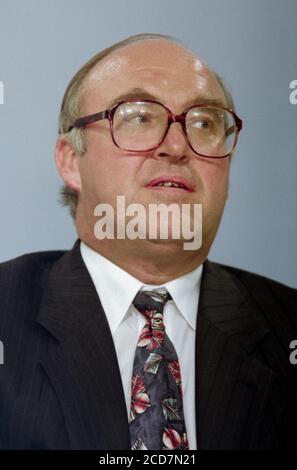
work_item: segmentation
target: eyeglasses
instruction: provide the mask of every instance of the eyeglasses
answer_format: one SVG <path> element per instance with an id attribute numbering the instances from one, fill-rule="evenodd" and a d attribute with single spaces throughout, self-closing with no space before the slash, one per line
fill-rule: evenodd
<path id="1" fill-rule="evenodd" d="M 235 149 L 239 133 L 242 128 L 242 121 L 232 110 L 219 106 L 205 104 L 201 105 L 194 105 L 186 109 L 182 114 L 176 115 L 161 103 L 151 100 L 139 100 L 135 99 L 119 103 L 107 110 L 94 114 L 79 118 L 69 127 L 68 132 L 75 128 L 83 127 L 89 124 L 105 119 L 109 120 L 112 139 L 115 145 L 120 149 L 131 152 L 144 152 L 157 148 L 164 140 L 172 123 L 177 121 L 181 124 L 190 148 L 198 155 L 210 158 L 224 158 L 230 155 Z"/>

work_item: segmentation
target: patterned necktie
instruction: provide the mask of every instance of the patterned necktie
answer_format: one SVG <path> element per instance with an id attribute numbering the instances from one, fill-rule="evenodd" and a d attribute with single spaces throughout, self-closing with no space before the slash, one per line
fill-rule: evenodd
<path id="1" fill-rule="evenodd" d="M 163 312 L 166 302 L 172 298 L 167 291 L 163 293 L 155 291 L 139 291 L 133 302 L 136 309 L 144 315 L 146 322 L 141 332 L 136 349 L 133 368 L 131 391 L 131 405 L 129 422 L 132 450 L 161 450 L 188 449 L 188 441 L 185 426 L 182 399 L 182 389 L 180 369 L 177 354 L 172 343 L 166 333 L 163 321 Z"/>

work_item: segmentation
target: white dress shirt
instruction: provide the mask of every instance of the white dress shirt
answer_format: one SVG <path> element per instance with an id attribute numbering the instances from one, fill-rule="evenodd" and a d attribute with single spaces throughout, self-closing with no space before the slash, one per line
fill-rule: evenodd
<path id="1" fill-rule="evenodd" d="M 195 380 L 195 334 L 200 287 L 203 265 L 201 265 L 191 272 L 159 286 L 144 284 L 140 281 L 100 254 L 81 242 L 80 249 L 83 260 L 94 284 L 107 318 L 116 350 L 125 398 L 128 417 L 130 412 L 131 388 L 131 380 L 135 351 L 140 333 L 145 323 L 145 317 L 131 304 L 140 288 L 156 289 L 165 287 L 173 299 L 166 303 L 163 314 L 163 319 L 167 334 L 175 347 L 179 361 L 182 381 L 184 414 L 190 449 L 196 449 Z"/>

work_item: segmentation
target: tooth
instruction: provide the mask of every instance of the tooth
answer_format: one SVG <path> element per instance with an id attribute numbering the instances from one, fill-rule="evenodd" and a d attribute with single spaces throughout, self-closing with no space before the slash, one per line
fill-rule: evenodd
<path id="1" fill-rule="evenodd" d="M 174 182 L 168 181 L 164 181 L 166 182 L 160 182 L 157 186 L 173 187 L 180 188 L 184 189 L 184 186 Z"/>

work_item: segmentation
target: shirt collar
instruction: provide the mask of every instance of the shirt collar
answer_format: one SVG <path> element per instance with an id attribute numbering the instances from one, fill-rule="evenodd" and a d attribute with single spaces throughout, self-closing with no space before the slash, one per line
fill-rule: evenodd
<path id="1" fill-rule="evenodd" d="M 159 286 L 144 284 L 99 253 L 89 247 L 82 241 L 80 247 L 82 258 L 91 277 L 108 320 L 112 335 L 123 320 L 129 309 L 136 294 L 141 288 L 150 289 L 166 288 L 171 295 L 179 311 L 192 328 L 195 330 L 201 280 L 203 265 L 199 266 L 192 271 L 180 277 Z"/>

